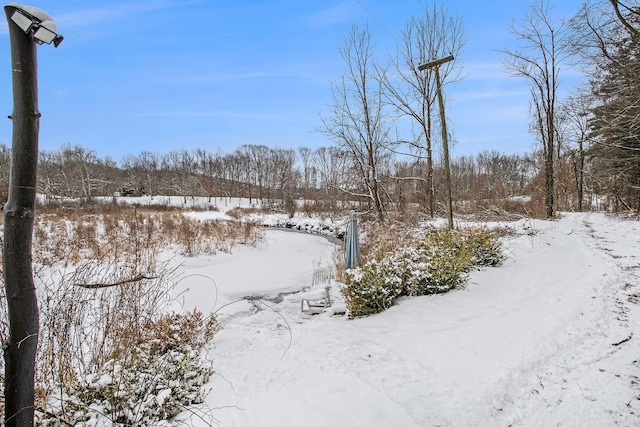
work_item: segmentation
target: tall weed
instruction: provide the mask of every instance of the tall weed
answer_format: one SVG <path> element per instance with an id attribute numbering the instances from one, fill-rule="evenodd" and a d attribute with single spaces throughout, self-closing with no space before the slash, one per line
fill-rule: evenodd
<path id="1" fill-rule="evenodd" d="M 261 238 L 260 230 L 247 224 L 217 223 L 194 220 L 175 210 L 154 211 L 147 209 L 108 207 L 104 209 L 44 209 L 38 212 L 34 229 L 33 263 L 40 313 L 40 342 L 37 359 L 37 417 L 39 425 L 119 425 L 142 426 L 173 416 L 186 405 L 202 402 L 205 391 L 203 386 L 213 371 L 199 356 L 202 348 L 218 329 L 215 317 L 205 319 L 200 312 L 166 314 L 172 288 L 178 279 L 176 264 L 163 249 L 172 246 L 180 253 L 190 255 L 230 251 L 238 244 L 254 244 Z M 0 338 L 5 339 L 8 329 L 4 286 L 0 288 Z M 0 398 L 0 416 L 4 406 Z M 0 371 L 5 371 L 0 360 Z"/>

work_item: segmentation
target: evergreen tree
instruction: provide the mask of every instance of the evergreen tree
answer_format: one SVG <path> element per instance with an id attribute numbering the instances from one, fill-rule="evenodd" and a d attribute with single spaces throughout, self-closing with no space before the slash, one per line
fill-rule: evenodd
<path id="1" fill-rule="evenodd" d="M 640 8 L 636 7 L 628 9 L 628 13 L 620 19 L 609 21 L 613 27 L 609 30 L 607 43 L 601 45 L 601 55 L 597 61 L 592 80 L 593 94 L 596 100 L 596 105 L 592 110 L 590 125 L 590 139 L 591 143 L 588 154 L 593 163 L 594 176 L 602 186 L 612 197 L 616 205 L 621 204 L 627 209 L 634 208 L 640 213 L 640 39 L 637 32 L 629 29 L 640 28 Z"/>

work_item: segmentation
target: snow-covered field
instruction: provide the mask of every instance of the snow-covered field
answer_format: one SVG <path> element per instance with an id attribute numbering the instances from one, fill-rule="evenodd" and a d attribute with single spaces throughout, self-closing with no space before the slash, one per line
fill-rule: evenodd
<path id="1" fill-rule="evenodd" d="M 207 350 L 217 372 L 210 384 L 212 390 L 202 411 L 182 417 L 188 425 L 259 426 L 509 426 L 573 426 L 640 425 L 640 284 L 640 223 L 594 214 L 564 214 L 559 221 L 523 221 L 510 224 L 519 234 L 505 240 L 509 258 L 502 267 L 473 272 L 466 289 L 439 295 L 406 299 L 382 314 L 355 320 L 326 313 L 314 316 L 300 313 L 297 291 L 308 282 L 315 266 L 334 263 L 337 248 L 324 237 L 276 230 L 267 230 L 265 242 L 256 248 L 236 248 L 232 254 L 184 259 L 184 276 L 176 290 L 177 302 L 184 308 L 216 313 L 224 326 Z M 259 295 L 262 300 L 242 298 Z"/>

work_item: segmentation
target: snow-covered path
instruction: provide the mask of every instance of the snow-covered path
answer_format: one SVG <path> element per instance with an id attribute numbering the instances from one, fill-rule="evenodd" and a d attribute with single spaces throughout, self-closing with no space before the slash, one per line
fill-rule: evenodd
<path id="1" fill-rule="evenodd" d="M 618 221 L 599 214 L 567 214 L 559 222 L 525 221 L 511 225 L 523 234 L 507 241 L 510 257 L 503 267 L 474 272 L 467 288 L 442 295 L 408 299 L 378 315 L 352 321 L 326 314 L 311 317 L 300 313 L 296 294 L 286 296 L 281 303 L 245 302 L 227 307 L 221 317 L 226 327 L 216 337 L 209 351 L 218 373 L 213 379 L 206 417 L 189 419 L 192 425 L 253 426 L 452 426 L 636 425 L 640 424 L 640 389 L 637 384 L 640 365 L 640 336 L 631 336 L 639 327 L 640 226 L 638 222 Z M 278 247 L 276 258 L 295 261 L 296 281 L 313 262 L 296 258 L 304 248 L 317 260 L 320 252 L 331 260 L 333 249 L 310 235 Z M 273 264 L 274 273 L 257 258 L 252 261 L 261 273 L 252 280 L 243 270 L 243 288 L 267 292 L 283 288 L 283 267 Z M 231 285 L 218 285 L 221 298 L 216 307 L 232 299 Z M 206 311 L 215 307 L 196 303 L 202 297 L 193 299 L 195 305 Z M 235 262 L 246 256 L 239 252 Z M 215 278 L 214 269 L 206 274 Z"/>

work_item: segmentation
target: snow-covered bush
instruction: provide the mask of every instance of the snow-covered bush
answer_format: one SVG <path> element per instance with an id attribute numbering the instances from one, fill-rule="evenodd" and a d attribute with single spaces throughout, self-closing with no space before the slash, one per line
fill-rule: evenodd
<path id="1" fill-rule="evenodd" d="M 492 267 L 501 265 L 506 258 L 501 241 L 498 238 L 497 234 L 486 228 L 480 227 L 478 228 L 469 228 L 458 232 L 462 241 L 462 247 L 469 252 L 472 257 L 471 262 L 471 266 L 484 267 Z"/>
<path id="2" fill-rule="evenodd" d="M 394 257 L 388 257 L 381 260 L 370 260 L 364 267 L 347 270 L 347 286 L 342 290 L 352 317 L 358 317 L 381 312 L 393 305 L 395 300 L 402 293 L 402 277 L 403 265 Z"/>
<path id="3" fill-rule="evenodd" d="M 174 417 L 187 405 L 202 403 L 208 391 L 203 388 L 213 372 L 212 368 L 203 364 L 201 350 L 219 329 L 214 316 L 205 320 L 199 311 L 185 314 L 168 314 L 147 325 L 136 346 L 132 348 L 115 348 L 108 361 L 93 373 L 77 378 L 67 389 L 50 394 L 43 407 L 36 411 L 41 426 L 71 425 L 112 425 L 145 426 Z"/>
<path id="4" fill-rule="evenodd" d="M 403 284 L 403 295 L 416 296 L 445 292 L 465 282 L 467 278 L 466 273 L 469 269 L 471 261 L 471 256 L 469 252 L 459 245 L 459 240 L 457 235 L 449 231 L 430 232 L 425 238 L 399 250 L 397 255 L 405 260 L 405 270 Z"/>
<path id="5" fill-rule="evenodd" d="M 415 296 L 446 292 L 466 282 L 468 271 L 475 267 L 500 265 L 504 259 L 501 242 L 489 230 L 472 228 L 463 230 L 435 230 L 428 232 L 424 238 L 390 252 L 378 259 L 369 260 L 361 266 L 346 271 L 347 277 L 346 284 L 342 290 L 351 316 L 356 317 L 377 313 L 389 308 L 400 295 Z"/>

